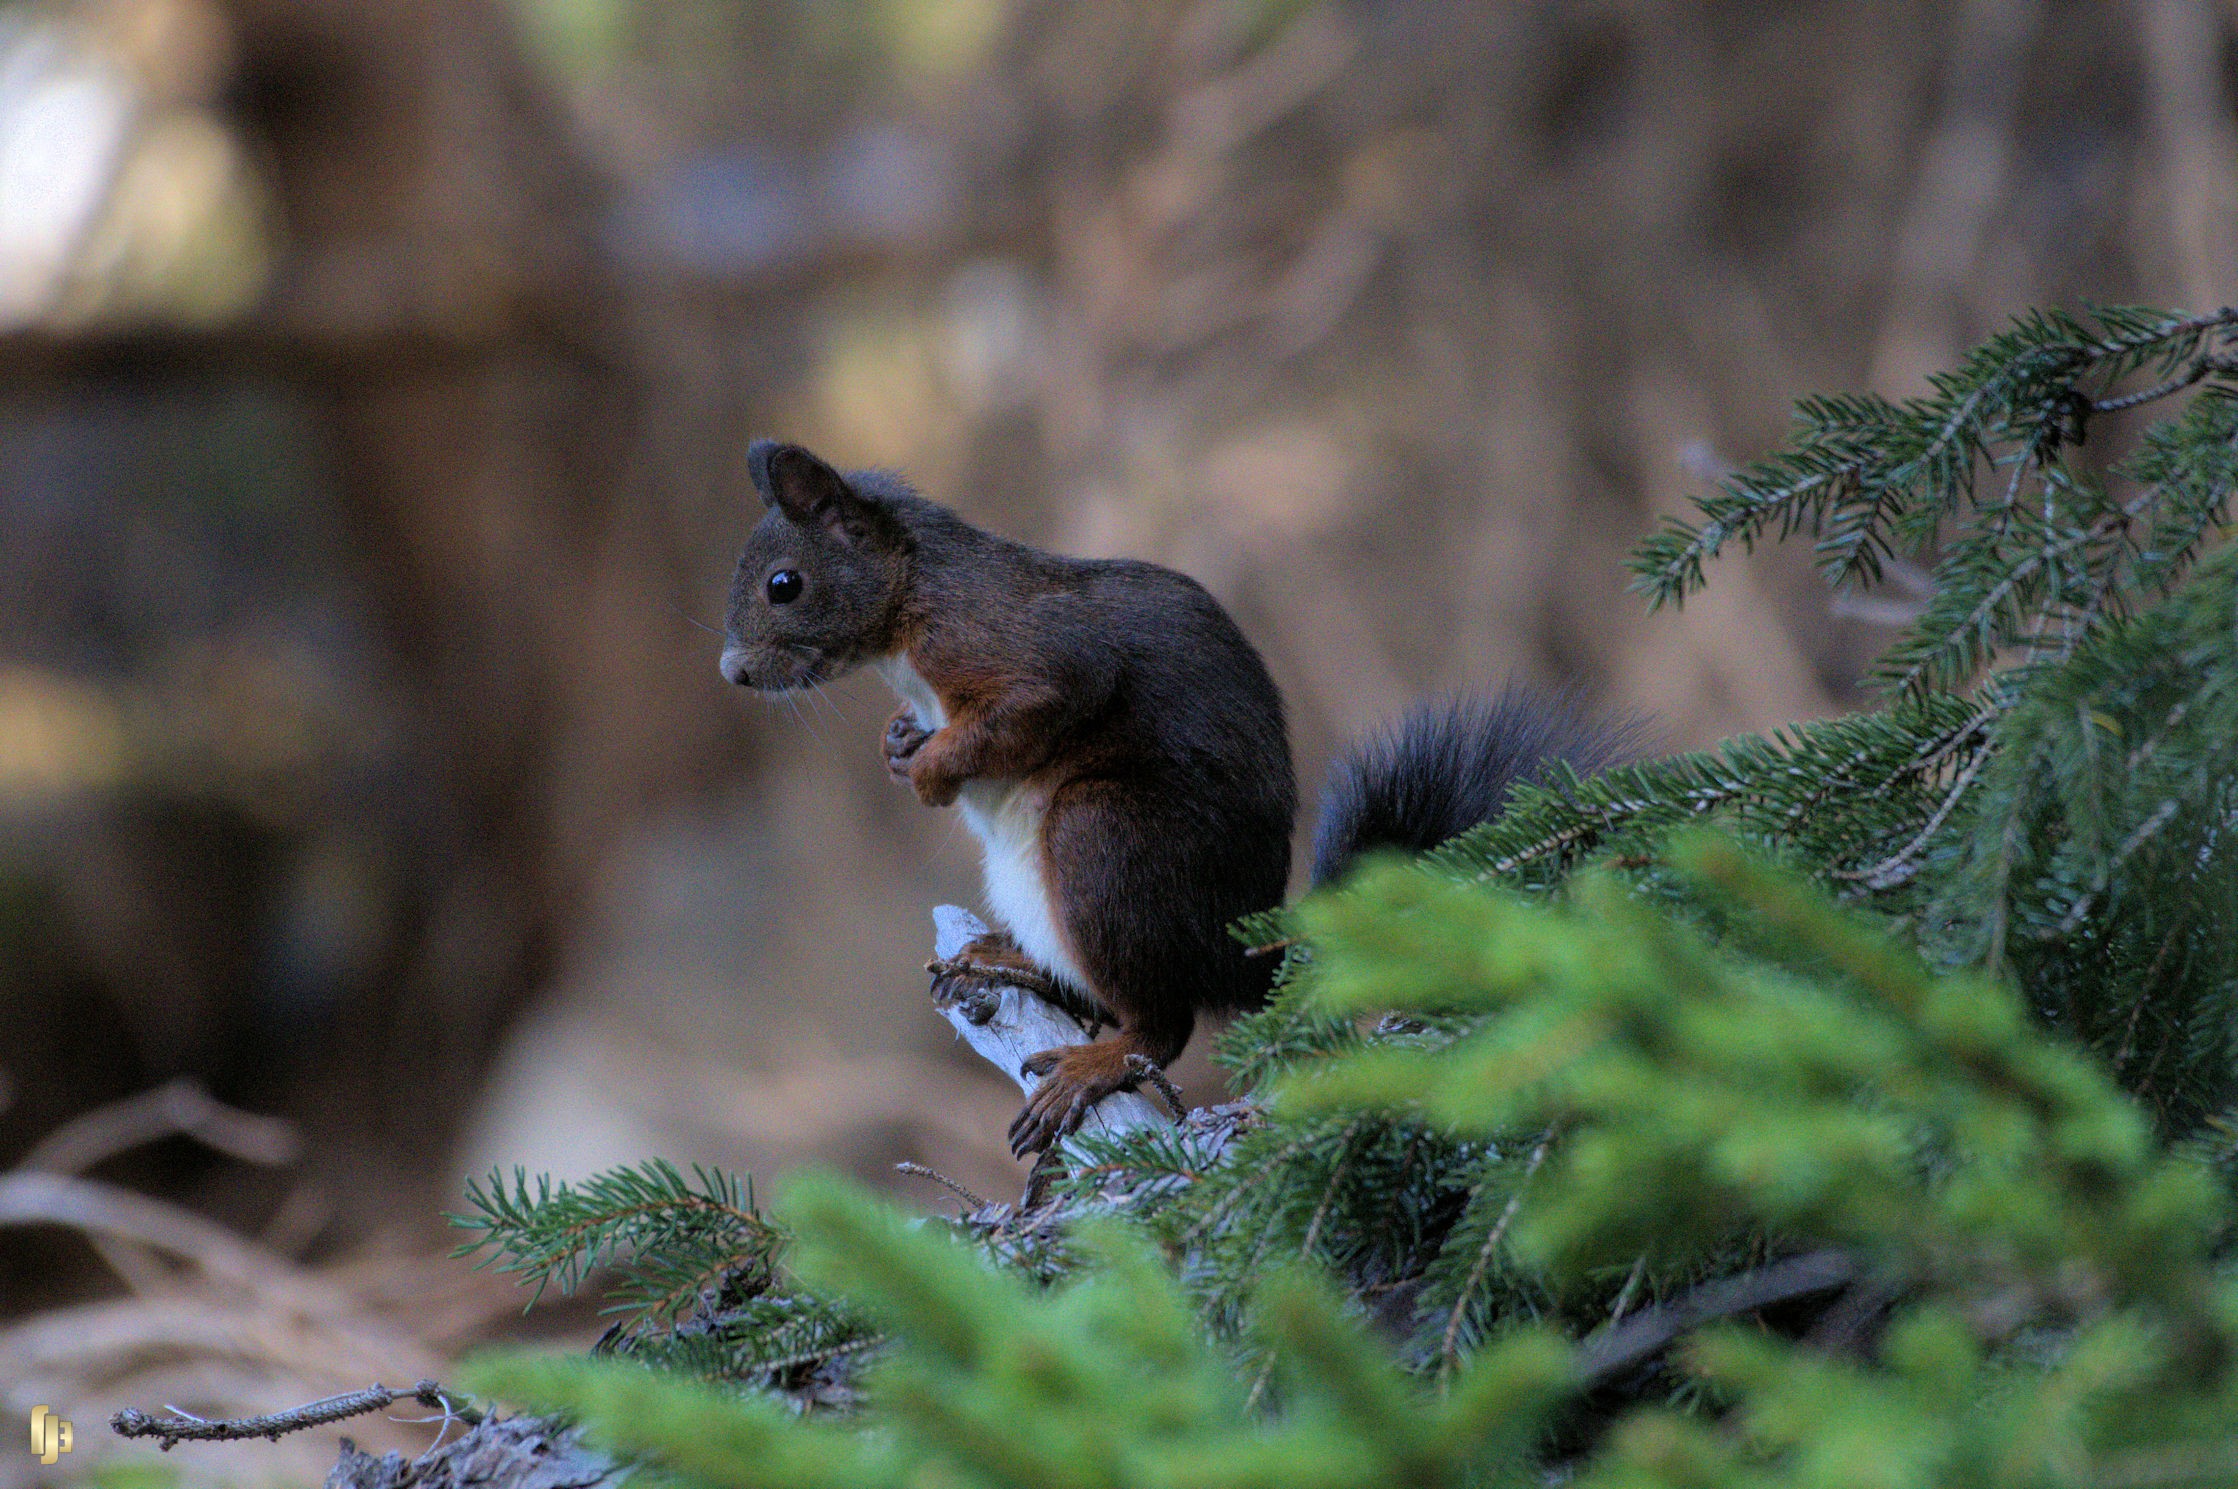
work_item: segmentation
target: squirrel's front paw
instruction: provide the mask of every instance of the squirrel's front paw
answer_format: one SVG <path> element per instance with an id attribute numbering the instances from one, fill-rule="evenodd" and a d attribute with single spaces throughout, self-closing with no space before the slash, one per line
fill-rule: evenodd
<path id="1" fill-rule="evenodd" d="M 913 712 L 906 709 L 896 714 L 889 722 L 884 736 L 884 760 L 890 775 L 899 780 L 910 780 L 910 764 L 924 744 L 932 737 L 932 732 L 921 725 Z"/>

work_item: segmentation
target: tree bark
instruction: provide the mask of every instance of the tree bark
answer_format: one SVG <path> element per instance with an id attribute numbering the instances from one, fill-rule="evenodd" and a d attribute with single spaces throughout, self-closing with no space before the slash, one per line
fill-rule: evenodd
<path id="1" fill-rule="evenodd" d="M 60 378 L 148 378 L 193 387 L 227 375 L 282 386 L 307 405 L 346 536 L 349 577 L 371 612 L 405 758 L 386 799 L 345 804 L 387 841 L 397 887 L 377 968 L 321 1028 L 281 1032 L 270 1065 L 289 1071 L 282 1089 L 241 1094 L 294 1116 L 349 1221 L 429 1209 L 433 1185 L 500 1039 L 543 981 L 607 851 L 648 805 L 737 770 L 741 737 L 711 667 L 695 690 L 675 662 L 685 632 L 661 602 L 678 589 L 642 436 L 654 390 L 643 346 L 663 311 L 611 266 L 601 240 L 608 195 L 520 50 L 507 8 L 493 0 L 415 0 L 372 6 L 336 0 L 224 0 L 239 60 L 228 110 L 268 172 L 287 240 L 270 296 L 245 319 L 207 332 L 19 339 L 10 362 L 48 361 Z"/>

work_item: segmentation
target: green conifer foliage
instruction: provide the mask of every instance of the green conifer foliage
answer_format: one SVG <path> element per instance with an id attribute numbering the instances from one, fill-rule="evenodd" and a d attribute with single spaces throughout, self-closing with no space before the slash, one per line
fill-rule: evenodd
<path id="1" fill-rule="evenodd" d="M 516 1171 L 509 1186 L 501 1173 L 467 1184 L 470 1212 L 450 1217 L 455 1225 L 480 1235 L 457 1249 L 459 1257 L 489 1250 L 481 1265 L 516 1274 L 534 1289 L 530 1306 L 553 1283 L 570 1293 L 601 1266 L 619 1269 L 606 1311 L 619 1316 L 597 1348 L 693 1375 L 744 1380 L 818 1400 L 832 1388 L 831 1367 L 881 1342 L 866 1320 L 843 1305 L 780 1288 L 785 1234 L 759 1212 L 750 1181 L 696 1166 L 689 1179 L 671 1163 L 656 1159 L 570 1185 Z"/>
<path id="2" fill-rule="evenodd" d="M 1635 554 L 1636 585 L 1653 604 L 1678 603 L 1705 582 L 1705 561 L 1731 542 L 1808 535 L 1830 584 L 1859 590 L 1879 583 L 1891 558 L 1933 556 L 1932 596 L 1876 668 L 1889 708 L 1520 793 L 1514 811 L 1436 855 L 1450 871 L 1545 889 L 1588 860 L 1622 863 L 1654 885 L 1662 840 L 1683 822 L 1708 818 L 1903 924 L 1940 960 L 2013 973 L 2042 1017 L 2101 1050 L 2178 1136 L 2238 1100 L 2230 1019 L 2238 958 L 2230 784 L 2238 758 L 2230 618 L 2237 567 L 2218 547 L 2238 478 L 2238 310 L 2197 317 L 2107 309 L 2029 315 L 1935 382 L 1932 396 L 1900 405 L 1869 397 L 1804 400 L 1792 446 L 1735 474 L 1701 502 L 1698 524 L 1669 524 Z"/>
<path id="3" fill-rule="evenodd" d="M 2202 564 L 2191 584 L 2143 614 L 2098 628 L 2060 665 L 2033 674 L 2004 719 L 1953 848 L 1955 860 L 1931 903 L 1931 942 L 1953 960 L 2009 968 L 2042 1016 L 2100 1050 L 2172 1134 L 2188 1134 L 2238 1099 L 2238 866 L 2230 838 L 2238 792 L 2238 554 L 2225 548 Z"/>
<path id="4" fill-rule="evenodd" d="M 870 1422 L 846 1425 L 793 1417 L 780 1406 L 620 1365 L 516 1358 L 483 1362 L 471 1375 L 476 1388 L 583 1414 L 612 1446 L 648 1455 L 679 1483 L 778 1489 L 855 1485 L 1281 1486 L 1438 1485 L 1520 1481 L 1547 1412 L 1563 1395 L 1571 1370 L 1569 1347 L 1540 1333 L 1486 1351 L 1442 1397 L 1421 1392 L 1319 1283 L 1282 1267 L 1266 1276 L 1253 1328 L 1280 1369 L 1280 1420 L 1255 1418 L 1226 1356 L 1211 1348 L 1160 1259 L 1136 1238 L 1108 1226 L 1082 1236 L 1082 1276 L 1051 1290 L 993 1271 L 979 1250 L 905 1222 L 838 1180 L 798 1184 L 785 1209 L 799 1236 L 798 1265 L 823 1286 L 856 1297 L 897 1342 L 873 1374 Z"/>
<path id="5" fill-rule="evenodd" d="M 1446 1372 L 1407 1371 L 1349 1301 L 1282 1256 L 1261 1265 L 1235 1353 L 1218 1345 L 1162 1256 L 1108 1220 L 1077 1235 L 1073 1275 L 1048 1288 L 933 1225 L 907 1222 L 832 1180 L 798 1185 L 782 1212 L 796 1239 L 789 1264 L 809 1285 L 858 1307 L 887 1340 L 858 1418 L 799 1418 L 764 1398 L 712 1392 L 635 1366 L 503 1359 L 472 1377 L 480 1390 L 585 1415 L 607 1440 L 689 1485 L 1368 1485 L 1540 1483 L 1551 1469 L 1592 1484 L 1957 1485 L 2213 1482 L 2238 1446 L 2238 1289 L 2217 1262 L 2229 1202 L 2208 1164 L 2168 1149 L 2095 1059 L 2042 1032 L 2009 986 L 1973 973 L 1938 973 L 1883 929 L 1714 835 L 1673 845 L 1671 871 L 1737 930 L 1719 943 L 1599 874 L 1556 904 L 1393 865 L 1307 911 L 1319 958 L 1310 998 L 1325 1012 L 1471 1019 L 1441 1036 L 1373 1040 L 1285 1080 L 1274 1108 L 1301 1133 L 1402 1111 L 1457 1140 L 1507 1148 L 1516 1178 L 1501 1247 L 1548 1291 L 1642 1253 L 1662 1275 L 1724 1268 L 1739 1239 L 1776 1235 L 1775 1260 L 1589 1330 L 1511 1316 Z M 1609 1395 L 1676 1337 L 1675 1391 Z M 1806 1331 L 1766 1324 L 1775 1307 L 1829 1294 L 1863 1305 L 1823 1309 Z"/>

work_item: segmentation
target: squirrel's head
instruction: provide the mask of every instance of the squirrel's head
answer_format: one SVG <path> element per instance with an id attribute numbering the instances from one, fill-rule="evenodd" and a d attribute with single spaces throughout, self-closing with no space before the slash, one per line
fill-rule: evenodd
<path id="1" fill-rule="evenodd" d="M 910 560 L 907 532 L 888 499 L 839 473 L 803 446 L 758 439 L 747 452 L 750 476 L 767 509 L 751 533 L 739 558 L 728 601 L 721 672 L 732 683 L 776 693 L 827 680 L 893 650 Z"/>

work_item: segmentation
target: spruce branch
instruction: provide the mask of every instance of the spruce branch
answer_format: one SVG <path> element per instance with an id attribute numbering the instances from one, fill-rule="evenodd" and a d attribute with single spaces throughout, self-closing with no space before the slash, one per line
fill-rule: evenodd
<path id="1" fill-rule="evenodd" d="M 696 1166 L 689 1180 L 675 1165 L 659 1159 L 602 1173 L 573 1186 L 538 1175 L 533 1190 L 525 1171 L 517 1169 L 509 1186 L 497 1172 L 466 1187 L 472 1213 L 450 1216 L 454 1225 L 482 1234 L 453 1253 L 464 1257 L 489 1247 L 491 1254 L 478 1265 L 521 1276 L 522 1285 L 535 1285 L 532 1305 L 550 1284 L 572 1294 L 592 1269 L 619 1261 L 626 1277 L 608 1311 L 630 1312 L 649 1320 L 671 1319 L 716 1286 L 748 1296 L 769 1285 L 783 1238 L 755 1209 L 750 1179 Z"/>
<path id="2" fill-rule="evenodd" d="M 1345 1127 L 1338 1139 L 1339 1157 L 1330 1174 L 1299 1248 L 1300 1258 L 1310 1258 L 1322 1232 L 1322 1228 L 1337 1197 L 1356 1152 L 1356 1140 L 1361 1123 L 1356 1119 Z"/>
<path id="3" fill-rule="evenodd" d="M 1674 827 L 1712 816 L 1761 841 L 1823 845 L 1833 856 L 1877 862 L 1915 835 L 1932 810 L 1928 796 L 1952 760 L 1978 749 L 2003 704 L 1993 692 L 1974 699 L 1936 695 L 1877 714 L 1799 724 L 1775 736 L 1727 741 L 1717 749 L 1612 769 L 1583 781 L 1556 768 L 1543 785 L 1519 787 L 1502 816 L 1434 851 L 1430 862 L 1460 876 L 1546 889 L 1590 856 L 1635 853 L 1653 862 L 1653 844 Z"/>
<path id="4" fill-rule="evenodd" d="M 1449 1379 L 1459 1363 L 1461 1327 L 1470 1305 L 1492 1261 L 1520 1209 L 1532 1179 L 1536 1176 L 1557 1136 L 1558 1128 L 1551 1125 L 1538 1139 L 1511 1196 L 1475 1254 L 1468 1273 L 1451 1306 L 1439 1342 L 1438 1357 L 1440 1379 Z"/>
<path id="5" fill-rule="evenodd" d="M 2123 395 L 2097 399 L 2090 404 L 2093 413 L 2118 412 L 2136 408 L 2174 394 L 2212 375 L 2230 375 L 2238 372 L 2238 360 L 2212 355 L 2203 355 L 2195 358 L 2184 370 L 2149 387 Z"/>
<path id="6" fill-rule="evenodd" d="M 1997 512 L 2013 514 L 2020 484 L 2031 469 L 2051 469 L 2061 446 L 2081 439 L 2074 409 L 2140 406 L 2233 371 L 2231 360 L 2199 349 L 2202 339 L 2238 326 L 2238 310 L 2187 318 L 2101 307 L 2088 319 L 2057 312 L 2033 312 L 1973 354 L 1957 372 L 1935 378 L 1932 396 L 1898 405 L 1870 397 L 1810 398 L 1798 403 L 1796 444 L 1726 477 L 1700 502 L 1701 522 L 1668 524 L 1639 547 L 1632 564 L 1636 587 L 1654 607 L 1678 603 L 1704 582 L 1704 563 L 1732 540 L 1750 548 L 1767 530 L 1812 537 L 1822 573 L 1839 589 L 1877 584 L 1884 558 L 1925 541 L 1941 522 L 1963 518 L 1973 496 L 1974 471 L 1983 458 L 2009 461 L 2014 469 Z M 2086 394 L 2085 382 L 2110 384 L 2150 364 L 2180 371 L 2124 400 Z"/>
<path id="7" fill-rule="evenodd" d="M 1893 854 L 1868 868 L 1856 870 L 1832 869 L 1832 878 L 1860 882 L 1868 889 L 1886 890 L 1904 882 L 1919 872 L 1919 855 L 1957 807 L 1962 797 L 1990 760 L 1989 752 L 1977 753 L 1958 774 L 1944 798 L 1917 834 Z"/>
<path id="8" fill-rule="evenodd" d="M 2218 544 L 2238 482 L 2238 310 L 2197 317 L 2112 308 L 2026 315 L 1909 403 L 1844 395 L 1803 401 L 1791 446 L 1723 479 L 1691 529 L 1670 526 L 1643 545 L 1636 571 L 1651 603 L 1680 603 L 1725 544 L 1805 536 L 1838 591 L 1866 590 L 1937 554 L 1923 603 L 1879 665 L 1886 706 L 1583 777 L 1552 767 L 1491 822 L 1408 867 L 1370 866 L 1343 887 L 1235 927 L 1243 946 L 1282 956 L 1273 998 L 1222 1033 L 1217 1057 L 1252 1094 L 1231 1110 L 1076 1138 L 1044 1168 L 1046 1203 L 909 1228 L 828 1192 L 803 1212 L 834 1294 L 712 1287 L 660 1325 L 617 1329 L 610 1346 L 639 1362 L 782 1390 L 799 1407 L 866 1406 L 871 1431 L 819 1434 L 727 1399 L 661 1398 L 638 1376 L 574 1380 L 568 1400 L 628 1400 L 630 1430 L 665 1462 L 720 1483 L 1069 1482 L 1089 1440 L 1148 1483 L 1286 1482 L 1308 1463 L 1331 1484 L 1616 1481 L 1787 1482 L 1869 1435 L 1907 1482 L 1961 1482 L 1983 1462 L 2046 1483 L 2103 1465 L 2142 1481 L 2167 1470 L 2131 1447 L 2205 1441 L 2235 1402 L 2227 1206 L 2238 1165 L 2238 553 Z M 1571 1462 L 1540 1457 L 1551 1410 L 1592 1442 Z M 2096 416 L 2153 408 L 2130 456 L 2105 446 L 2132 425 Z M 1640 1411 L 1710 1398 L 1717 1415 Z"/>
<path id="9" fill-rule="evenodd" d="M 757 1297 L 738 1305 L 704 1310 L 670 1328 L 614 1328 L 594 1353 L 621 1355 L 650 1367 L 714 1381 L 746 1382 L 799 1400 L 804 1392 L 849 1384 L 844 1374 L 849 1363 L 876 1352 L 887 1337 L 858 1311 L 839 1301 L 808 1292 Z M 816 1380 L 838 1372 L 839 1380 Z"/>

